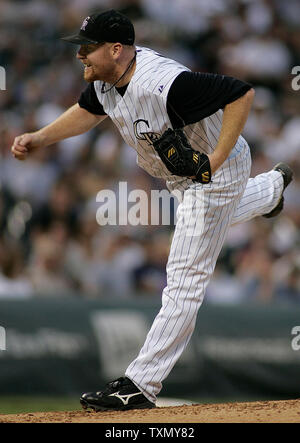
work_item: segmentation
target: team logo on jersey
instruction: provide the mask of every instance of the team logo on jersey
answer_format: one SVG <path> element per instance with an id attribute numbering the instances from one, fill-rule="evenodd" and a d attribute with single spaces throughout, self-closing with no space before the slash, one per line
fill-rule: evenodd
<path id="1" fill-rule="evenodd" d="M 159 92 L 162 93 L 164 88 L 164 85 L 160 85 L 158 89 Z"/>
<path id="2" fill-rule="evenodd" d="M 88 21 L 90 20 L 90 16 L 89 16 L 85 18 L 82 24 L 81 29 L 81 30 L 85 31 L 86 26 L 88 25 Z"/>
<path id="3" fill-rule="evenodd" d="M 147 141 L 148 145 L 152 145 L 154 140 L 158 139 L 160 137 L 160 133 L 150 132 L 146 129 L 149 128 L 149 122 L 146 120 L 142 119 L 138 119 L 133 123 L 134 129 L 134 133 L 137 139 L 140 140 Z"/>

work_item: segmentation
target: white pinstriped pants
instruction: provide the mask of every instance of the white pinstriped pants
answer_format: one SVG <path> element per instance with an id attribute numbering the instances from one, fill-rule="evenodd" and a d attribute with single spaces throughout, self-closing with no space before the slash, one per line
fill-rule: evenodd
<path id="1" fill-rule="evenodd" d="M 194 330 L 197 314 L 203 300 L 205 291 L 213 272 L 226 235 L 230 226 L 270 212 L 279 201 L 283 187 L 283 179 L 279 172 L 271 171 L 249 179 L 251 164 L 251 159 L 248 144 L 241 151 L 235 150 L 213 177 L 213 182 L 206 185 L 195 184 L 185 191 L 183 200 L 178 207 L 179 213 L 167 265 L 167 285 L 162 294 L 162 306 L 152 325 L 145 342 L 138 356 L 127 368 L 125 375 L 132 380 L 150 401 L 154 402 L 162 387 L 162 382 L 168 375 L 188 343 Z"/>

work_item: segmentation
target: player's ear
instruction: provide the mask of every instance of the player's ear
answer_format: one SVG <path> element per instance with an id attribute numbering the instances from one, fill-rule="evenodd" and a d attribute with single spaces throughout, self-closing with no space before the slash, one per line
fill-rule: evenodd
<path id="1" fill-rule="evenodd" d="M 112 47 L 112 55 L 115 57 L 121 56 L 120 55 L 122 51 L 123 47 L 121 43 L 114 43 Z"/>

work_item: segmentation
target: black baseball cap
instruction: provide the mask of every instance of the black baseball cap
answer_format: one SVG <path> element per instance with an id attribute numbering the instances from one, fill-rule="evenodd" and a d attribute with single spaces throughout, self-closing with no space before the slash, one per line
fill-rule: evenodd
<path id="1" fill-rule="evenodd" d="M 95 13 L 85 18 L 78 34 L 73 35 L 61 38 L 68 42 L 80 45 L 89 44 L 95 44 L 105 42 L 117 42 L 128 45 L 133 45 L 135 38 L 135 33 L 133 25 L 129 19 L 123 14 L 113 9 L 100 13 Z"/>

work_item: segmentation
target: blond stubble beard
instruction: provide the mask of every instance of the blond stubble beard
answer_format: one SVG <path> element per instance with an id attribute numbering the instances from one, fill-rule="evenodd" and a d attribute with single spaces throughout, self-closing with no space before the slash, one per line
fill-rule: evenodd
<path id="1" fill-rule="evenodd" d="M 84 80 L 89 83 L 91 83 L 95 81 L 102 81 L 106 83 L 112 84 L 118 80 L 121 76 L 122 74 L 115 72 L 115 64 L 111 63 L 109 65 L 101 67 L 101 76 L 98 76 L 95 72 L 94 67 L 88 69 L 92 69 L 90 74 L 87 74 L 84 70 Z M 111 74 L 114 73 L 113 75 Z"/>

